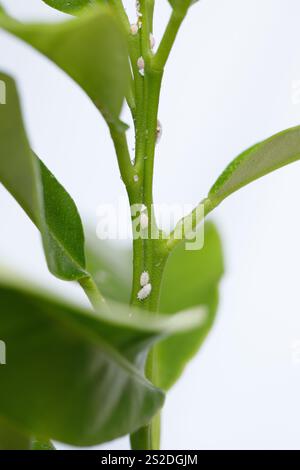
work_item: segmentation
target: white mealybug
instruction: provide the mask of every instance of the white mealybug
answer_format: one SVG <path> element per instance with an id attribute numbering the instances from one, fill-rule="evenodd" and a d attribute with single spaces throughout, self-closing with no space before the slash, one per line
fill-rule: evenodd
<path id="1" fill-rule="evenodd" d="M 137 65 L 139 69 L 144 69 L 145 65 L 144 59 L 141 55 L 141 57 L 139 57 L 137 61 Z"/>
<path id="2" fill-rule="evenodd" d="M 160 140 L 162 136 L 162 125 L 160 121 L 158 119 L 157 123 L 156 134 L 156 142 L 157 144 Z"/>
<path id="3" fill-rule="evenodd" d="M 134 180 L 134 182 L 138 182 L 139 181 L 139 177 L 136 173 L 133 178 Z"/>
<path id="4" fill-rule="evenodd" d="M 138 292 L 137 297 L 139 301 L 145 300 L 150 294 L 152 289 L 152 285 L 149 283 L 148 283 Z"/>
<path id="5" fill-rule="evenodd" d="M 141 274 L 140 280 L 140 284 L 142 288 L 143 287 L 147 285 L 148 283 L 149 285 L 150 278 L 149 273 L 145 271 Z"/>
<path id="6" fill-rule="evenodd" d="M 148 227 L 149 221 L 148 216 L 145 212 L 141 213 L 140 218 L 140 225 L 142 230 L 149 228 Z"/>
<path id="7" fill-rule="evenodd" d="M 150 33 L 149 42 L 150 40 L 150 48 L 153 50 L 155 46 L 156 43 L 153 33 Z"/>
<path id="8" fill-rule="evenodd" d="M 144 58 L 142 57 L 143 56 L 139 57 L 137 61 L 137 65 L 139 72 L 142 76 L 144 76 L 144 72 L 145 66 Z"/>
<path id="9" fill-rule="evenodd" d="M 132 23 L 130 27 L 132 35 L 136 35 L 138 32 L 139 28 L 138 24 L 134 23 L 133 25 Z"/>

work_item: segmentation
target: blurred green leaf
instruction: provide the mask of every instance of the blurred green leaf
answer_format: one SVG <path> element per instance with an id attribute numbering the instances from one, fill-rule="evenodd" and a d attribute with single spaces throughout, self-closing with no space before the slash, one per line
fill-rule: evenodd
<path id="1" fill-rule="evenodd" d="M 85 269 L 84 238 L 82 224 L 75 204 L 69 195 L 40 160 L 33 154 L 28 143 L 22 120 L 20 105 L 15 84 L 11 77 L 0 73 L 0 79 L 5 83 L 6 93 L 6 105 L 0 105 L 0 181 L 13 196 L 40 230 L 41 232 L 48 265 L 51 272 L 58 277 L 67 280 L 79 279 L 87 276 Z"/>
<path id="2" fill-rule="evenodd" d="M 128 304 L 130 300 L 131 287 L 132 281 L 132 252 L 130 248 L 121 247 L 119 244 L 113 243 L 103 240 L 99 240 L 96 235 L 87 234 L 86 247 L 86 252 L 87 268 L 100 290 L 106 298 L 112 299 L 119 302 Z"/>
<path id="3" fill-rule="evenodd" d="M 51 441 L 33 440 L 32 446 L 31 449 L 34 450 L 56 450 L 54 446 Z"/>
<path id="4" fill-rule="evenodd" d="M 9 422 L 7 422 L 1 415 L 0 420 L 0 451 L 7 450 L 30 450 L 32 447 L 32 439 L 22 432 Z"/>
<path id="5" fill-rule="evenodd" d="M 185 329 L 193 328 L 203 321 L 201 314 L 192 312 L 170 318 L 154 318 L 146 314 L 117 304 L 109 311 L 94 313 L 44 297 L 27 289 L 10 285 L 5 281 L 0 281 L 0 323 L 1 339 L 5 342 L 7 351 L 7 364 L 0 368 L 0 415 L 30 435 L 38 435 L 45 439 L 52 439 L 80 446 L 95 445 L 129 433 L 146 424 L 162 405 L 164 400 L 163 393 L 146 381 L 135 365 L 142 367 L 147 350 L 158 338 Z"/>
<path id="6" fill-rule="evenodd" d="M 239 189 L 257 179 L 275 170 L 300 159 L 300 127 L 298 126 L 281 132 L 260 143 L 255 145 L 244 152 L 231 162 L 215 183 L 211 189 L 208 196 L 208 200 L 214 208 L 228 196 Z"/>
<path id="7" fill-rule="evenodd" d="M 223 257 L 221 243 L 217 230 L 212 223 L 206 222 L 205 227 L 205 245 L 201 251 L 185 251 L 185 243 L 180 244 L 170 256 L 165 269 L 162 286 L 162 291 L 160 303 L 160 312 L 170 314 L 200 305 L 207 309 L 206 321 L 199 327 L 186 333 L 178 334 L 162 341 L 154 348 L 158 365 L 156 373 L 156 385 L 164 389 L 168 390 L 180 376 L 186 364 L 197 352 L 203 343 L 213 324 L 218 306 L 218 286 L 223 273 Z M 120 248 L 116 251 L 111 244 L 95 239 L 91 242 L 91 237 L 87 241 L 88 251 L 87 257 L 89 269 L 98 282 L 99 288 L 109 297 L 122 302 L 127 300 L 130 294 L 131 266 L 129 262 L 131 255 L 129 250 Z"/>
<path id="8" fill-rule="evenodd" d="M 107 3 L 107 1 L 105 0 L 43 0 L 46 4 L 60 11 L 71 14 L 78 12 L 79 12 L 84 8 L 88 6 L 94 5 L 98 3 Z"/>
<path id="9" fill-rule="evenodd" d="M 98 4 L 109 4 L 111 0 L 43 0 L 46 4 L 57 10 L 70 14 L 81 14 L 83 10 L 87 7 L 94 6 Z"/>
<path id="10" fill-rule="evenodd" d="M 92 100 L 108 122 L 119 124 L 119 117 L 124 97 L 128 87 L 130 77 L 128 59 L 127 42 L 122 27 L 112 9 L 107 5 L 98 5 L 85 12 L 78 18 L 54 24 L 25 24 L 17 21 L 0 11 L 0 27 L 28 43 L 51 60 L 77 82 Z"/>
<path id="11" fill-rule="evenodd" d="M 169 2 L 173 8 L 173 9 L 177 9 L 186 7 L 186 5 L 191 5 L 197 2 L 199 0 L 169 0 Z"/>
<path id="12" fill-rule="evenodd" d="M 201 250 L 193 251 L 185 251 L 185 242 L 178 245 L 169 258 L 163 278 L 160 306 L 160 311 L 169 314 L 192 307 L 200 305 L 207 309 L 207 315 L 206 322 L 194 330 L 176 335 L 166 339 L 153 348 L 156 362 L 154 373 L 154 384 L 165 390 L 169 389 L 181 375 L 187 363 L 197 352 L 203 343 L 214 322 L 218 304 L 218 286 L 223 273 L 223 259 L 221 243 L 217 230 L 213 224 L 205 223 L 205 244 Z"/>

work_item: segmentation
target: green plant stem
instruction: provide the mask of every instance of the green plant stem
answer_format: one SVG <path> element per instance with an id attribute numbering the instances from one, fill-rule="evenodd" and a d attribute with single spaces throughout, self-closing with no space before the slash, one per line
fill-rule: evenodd
<path id="1" fill-rule="evenodd" d="M 159 235 L 153 210 L 153 179 L 158 111 L 160 92 L 163 73 L 152 69 L 150 61 L 146 59 L 145 66 L 144 88 L 145 106 L 145 111 L 142 131 L 144 135 L 144 143 L 142 199 L 142 203 L 146 206 L 147 210 L 149 223 L 147 237 L 143 240 L 134 240 L 134 273 L 131 303 L 137 305 L 141 308 L 150 311 L 154 313 L 158 311 L 162 277 L 168 254 L 163 241 L 155 238 Z M 159 449 L 160 445 L 160 417 L 156 415 L 149 425 L 139 430 L 131 436 L 131 442 L 132 448 L 137 449 Z M 150 296 L 146 299 L 142 301 L 137 301 L 137 296 L 138 292 L 141 288 L 140 283 L 140 276 L 143 271 L 148 271 L 152 288 Z M 155 382 L 155 370 L 157 363 L 155 356 L 155 347 L 149 354 L 146 370 L 146 376 L 150 381 Z"/>
<path id="2" fill-rule="evenodd" d="M 148 228 L 148 232 L 144 238 L 134 240 L 133 244 L 134 256 L 134 275 L 131 302 L 135 303 L 140 286 L 139 281 L 142 271 L 148 271 L 151 280 L 152 288 L 151 296 L 143 302 L 142 307 L 151 311 L 156 311 L 157 307 L 155 298 L 156 292 L 161 287 L 155 281 L 161 277 L 161 272 L 157 272 L 155 268 L 155 264 L 162 265 L 164 256 L 162 248 L 163 244 L 162 240 L 152 239 L 158 235 L 158 231 L 153 210 L 153 176 L 156 139 L 157 119 L 162 73 L 154 71 L 146 64 L 144 82 L 146 110 L 144 114 L 144 120 L 140 124 L 141 128 L 137 128 L 137 135 L 144 135 L 143 144 L 143 156 L 142 160 L 143 170 L 138 173 L 141 179 L 141 191 L 137 193 L 139 200 L 130 200 L 131 204 L 136 203 L 144 204 L 147 209 L 149 223 Z"/>
<path id="3" fill-rule="evenodd" d="M 187 239 L 194 235 L 197 230 L 206 217 L 216 206 L 215 204 L 212 204 L 209 198 L 205 198 L 198 204 L 194 210 L 178 222 L 174 230 L 170 234 L 166 243 L 167 249 L 171 252 L 182 240 Z"/>
<path id="4" fill-rule="evenodd" d="M 149 27 L 149 30 L 152 34 L 153 30 L 153 20 L 155 4 L 155 0 L 146 0 L 147 15 Z"/>
<path id="5" fill-rule="evenodd" d="M 142 309 L 155 313 L 158 311 L 163 273 L 168 257 L 169 253 L 165 250 L 165 246 L 161 240 L 150 240 L 146 250 L 141 251 L 138 249 L 134 249 L 134 258 L 144 260 L 146 255 L 147 261 L 151 252 L 151 263 L 148 270 L 150 277 L 152 287 L 151 296 L 142 302 L 138 301 L 136 296 L 133 297 L 132 304 L 137 306 Z M 148 425 L 138 430 L 130 436 L 132 450 L 160 450 L 160 413 L 152 419 Z M 157 370 L 158 364 L 156 356 L 156 348 L 153 347 L 148 356 L 145 371 L 145 375 L 153 384 L 157 383 Z M 134 273 L 133 285 L 138 290 L 141 288 L 139 283 L 141 271 Z"/>
<path id="6" fill-rule="evenodd" d="M 162 39 L 157 52 L 153 60 L 153 68 L 159 70 L 163 69 L 167 61 L 171 51 L 177 35 L 181 25 L 187 13 L 188 8 L 187 4 L 183 2 L 182 7 L 173 10 L 168 24 L 165 32 Z"/>
<path id="7" fill-rule="evenodd" d="M 133 166 L 131 162 L 125 130 L 120 130 L 116 128 L 112 123 L 109 127 L 111 136 L 113 141 L 118 161 L 118 163 L 122 179 L 127 188 L 129 186 L 132 184 L 134 175 Z"/>
<path id="8" fill-rule="evenodd" d="M 80 280 L 79 281 L 79 285 L 80 284 L 95 310 L 108 310 L 108 306 L 105 300 L 93 279 L 90 277 L 86 277 Z"/>
<path id="9" fill-rule="evenodd" d="M 148 0 L 140 0 L 140 6 L 142 17 L 141 39 L 142 43 L 142 47 L 143 57 L 147 63 L 151 56 L 150 43 L 150 34 L 152 31 L 153 9 L 151 9 L 151 2 Z M 154 9 L 154 4 L 153 7 Z"/>
<path id="10" fill-rule="evenodd" d="M 140 179 L 138 188 L 135 192 L 129 191 L 130 204 L 136 203 L 144 204 L 147 209 L 149 223 L 147 236 L 133 240 L 133 282 L 131 300 L 131 304 L 154 313 L 158 311 L 163 273 L 170 251 L 165 240 L 157 238 L 160 234 L 157 226 L 153 209 L 153 179 L 159 103 L 164 67 L 181 24 L 187 11 L 187 5 L 172 13 L 167 29 L 159 48 L 157 56 L 153 56 L 150 46 L 150 34 L 153 28 L 153 22 L 154 0 L 140 0 L 142 27 L 139 33 L 140 45 L 139 55 L 144 58 L 145 65 L 144 78 L 140 74 L 133 61 L 133 70 L 136 86 L 136 119 L 135 123 L 136 135 L 136 150 L 135 167 Z M 131 437 L 131 445 L 133 449 L 156 450 L 160 448 L 160 415 L 156 415 L 149 424 L 136 432 Z M 145 372 L 147 378 L 155 384 L 158 366 L 155 347 L 149 353 Z M 152 288 L 150 295 L 142 301 L 138 300 L 137 296 L 140 289 L 140 276 L 143 271 L 148 271 Z"/>
<path id="11" fill-rule="evenodd" d="M 150 426 L 146 426 L 134 433 L 130 436 L 130 440 L 132 449 L 137 450 L 157 450 L 160 448 L 161 426 L 160 418 L 160 414 L 157 414 L 153 419 Z"/>

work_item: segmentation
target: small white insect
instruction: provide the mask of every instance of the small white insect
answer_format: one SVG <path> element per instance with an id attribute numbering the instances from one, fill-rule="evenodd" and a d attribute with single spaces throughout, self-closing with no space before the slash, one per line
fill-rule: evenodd
<path id="1" fill-rule="evenodd" d="M 134 180 L 134 182 L 138 182 L 139 181 L 139 177 L 136 173 L 133 178 Z"/>
<path id="2" fill-rule="evenodd" d="M 137 62 L 137 66 L 139 70 L 139 73 L 143 76 L 144 76 L 145 62 L 143 57 L 141 57 L 143 56 L 139 57 Z"/>
<path id="3" fill-rule="evenodd" d="M 149 224 L 149 221 L 148 216 L 145 212 L 141 213 L 140 218 L 140 225 L 142 230 L 147 229 Z"/>
<path id="4" fill-rule="evenodd" d="M 135 23 L 130 25 L 132 26 L 130 27 L 132 35 L 136 35 L 138 32 L 139 28 L 138 24 Z"/>
<path id="5" fill-rule="evenodd" d="M 155 46 L 156 43 L 153 33 L 150 33 L 149 42 L 150 40 L 150 48 L 153 50 Z"/>
<path id="6" fill-rule="evenodd" d="M 141 274 L 140 281 L 140 285 L 143 287 L 147 285 L 148 283 L 149 285 L 150 278 L 149 273 L 146 271 L 145 271 Z"/>
<path id="7" fill-rule="evenodd" d="M 150 283 L 148 283 L 138 292 L 137 297 L 139 301 L 145 300 L 151 294 L 152 286 Z"/>
<path id="8" fill-rule="evenodd" d="M 137 61 L 137 65 L 139 69 L 144 69 L 145 65 L 144 58 L 141 56 L 140 56 Z"/>

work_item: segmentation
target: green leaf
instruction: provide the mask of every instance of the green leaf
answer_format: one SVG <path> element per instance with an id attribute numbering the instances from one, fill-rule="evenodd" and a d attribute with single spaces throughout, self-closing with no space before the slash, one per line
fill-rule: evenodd
<path id="1" fill-rule="evenodd" d="M 87 267 L 98 287 L 105 297 L 119 302 L 129 304 L 132 280 L 132 250 L 121 247 L 117 244 L 102 240 L 97 239 L 95 235 L 88 234 L 86 242 L 86 251 Z"/>
<path id="2" fill-rule="evenodd" d="M 205 229 L 205 243 L 202 250 L 192 251 L 186 251 L 184 243 L 179 244 L 169 258 L 163 278 L 160 306 L 160 312 L 171 314 L 177 311 L 200 305 L 206 308 L 208 315 L 205 323 L 196 329 L 188 332 L 175 335 L 159 343 L 154 349 L 156 364 L 154 372 L 154 384 L 165 390 L 169 390 L 182 373 L 187 363 L 197 352 L 203 343 L 214 322 L 218 304 L 218 286 L 223 273 L 223 259 L 221 243 L 218 233 L 214 225 L 206 222 Z"/>
<path id="3" fill-rule="evenodd" d="M 186 8 L 187 5 L 190 6 L 198 1 L 199 0 L 169 0 L 169 2 L 173 8 L 173 9 L 177 9 Z"/>
<path id="4" fill-rule="evenodd" d="M 78 18 L 54 24 L 25 24 L 15 20 L 4 13 L 0 13 L 0 27 L 23 40 L 45 55 L 77 82 L 92 100 L 108 122 L 118 124 L 122 105 L 129 83 L 129 72 L 127 43 L 123 29 L 112 9 L 107 5 L 98 5 L 85 12 Z"/>
<path id="5" fill-rule="evenodd" d="M 52 273 L 61 279 L 70 280 L 80 279 L 87 276 L 85 269 L 84 238 L 82 224 L 76 207 L 72 199 L 41 161 L 33 154 L 28 143 L 22 120 L 20 105 L 14 81 L 7 75 L 0 73 L 0 79 L 5 83 L 6 93 L 6 105 L 0 105 L 0 181 L 13 196 L 40 230 L 42 235 L 43 243 L 49 268 Z"/>
<path id="6" fill-rule="evenodd" d="M 46 4 L 57 10 L 67 13 L 72 14 L 78 12 L 79 12 L 84 8 L 88 6 L 94 5 L 98 3 L 106 3 L 106 0 L 43 0 Z"/>
<path id="7" fill-rule="evenodd" d="M 32 442 L 31 438 L 18 429 L 13 425 L 5 420 L 1 415 L 0 418 L 0 451 L 7 450 L 30 450 L 32 447 Z"/>
<path id="8" fill-rule="evenodd" d="M 52 439 L 79 446 L 95 445 L 129 433 L 146 424 L 161 407 L 164 400 L 164 394 L 147 381 L 137 368 L 143 367 L 147 350 L 159 337 L 196 326 L 204 319 L 199 313 L 188 313 L 171 318 L 155 318 L 123 306 L 115 305 L 110 312 L 99 312 L 86 311 L 43 296 L 27 289 L 8 285 L 7 281 L 0 281 L 0 325 L 1 339 L 5 342 L 7 351 L 7 364 L 0 368 L 0 416 L 30 435 L 40 436 L 43 440 Z"/>
<path id="9" fill-rule="evenodd" d="M 190 332 L 176 335 L 159 343 L 155 348 L 155 355 L 158 365 L 157 371 L 153 371 L 156 376 L 155 384 L 167 391 L 180 376 L 189 360 L 195 355 L 203 343 L 213 324 L 217 310 L 218 302 L 218 286 L 223 273 L 223 259 L 221 243 L 217 230 L 213 224 L 206 222 L 205 227 L 205 244 L 203 249 L 199 251 L 184 251 L 185 243 L 180 244 L 171 254 L 166 266 L 162 286 L 162 293 L 160 303 L 160 312 L 170 314 L 196 306 L 200 305 L 207 309 L 207 315 L 205 323 Z M 87 255 L 88 265 L 101 291 L 106 293 L 106 296 L 122 302 L 127 299 L 130 294 L 130 282 L 132 274 L 129 261 L 131 257 L 129 250 L 119 248 L 115 261 L 113 257 L 115 250 L 111 245 L 100 240 L 96 241 L 90 237 L 87 243 Z"/>
<path id="10" fill-rule="evenodd" d="M 37 440 L 38 439 L 34 440 L 33 441 L 31 449 L 34 450 L 56 450 L 54 446 L 51 441 L 47 441 Z"/>
<path id="11" fill-rule="evenodd" d="M 241 154 L 236 159 L 232 161 L 218 179 L 211 189 L 208 196 L 208 203 L 211 204 L 212 208 L 216 206 L 228 196 L 239 189 L 257 179 L 275 170 L 300 159 L 300 127 L 298 126 L 279 133 L 262 142 L 255 145 Z"/>

